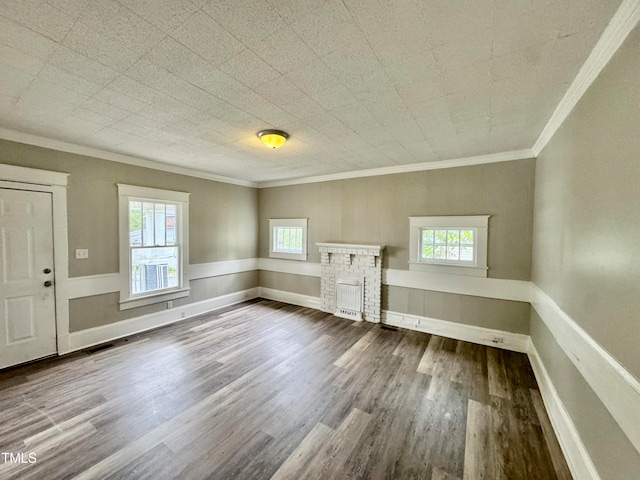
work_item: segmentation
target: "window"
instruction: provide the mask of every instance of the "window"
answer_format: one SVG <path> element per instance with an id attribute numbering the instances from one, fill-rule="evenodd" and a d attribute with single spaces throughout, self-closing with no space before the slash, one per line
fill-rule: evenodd
<path id="1" fill-rule="evenodd" d="M 126 309 L 188 296 L 186 269 L 188 261 L 188 193 L 178 192 L 118 184 L 120 211 L 120 262 L 121 288 L 120 309 Z"/>
<path id="2" fill-rule="evenodd" d="M 276 258 L 298 260 L 307 260 L 307 229 L 308 219 L 302 218 L 300 219 L 269 219 L 270 242 L 269 243 L 269 257 Z"/>
<path id="3" fill-rule="evenodd" d="M 410 217 L 410 270 L 416 270 L 477 276 L 487 276 L 487 243 L 488 215 L 481 216 L 447 216 L 425 217 Z"/>

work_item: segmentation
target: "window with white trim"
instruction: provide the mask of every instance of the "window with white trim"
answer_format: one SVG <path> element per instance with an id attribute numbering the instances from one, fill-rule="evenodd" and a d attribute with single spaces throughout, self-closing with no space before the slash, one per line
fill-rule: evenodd
<path id="1" fill-rule="evenodd" d="M 297 260 L 307 260 L 307 234 L 308 218 L 298 218 L 296 219 L 269 219 L 269 257 L 274 258 Z"/>
<path id="2" fill-rule="evenodd" d="M 416 270 L 476 276 L 487 276 L 487 246 L 488 214 L 477 216 L 452 216 L 410 217 L 410 245 L 409 266 L 410 270 Z"/>
<path id="3" fill-rule="evenodd" d="M 188 261 L 188 225 L 189 197 L 188 193 L 118 184 L 120 236 L 120 270 L 121 282 L 120 309 L 127 309 L 188 296 L 188 279 L 186 273 Z"/>

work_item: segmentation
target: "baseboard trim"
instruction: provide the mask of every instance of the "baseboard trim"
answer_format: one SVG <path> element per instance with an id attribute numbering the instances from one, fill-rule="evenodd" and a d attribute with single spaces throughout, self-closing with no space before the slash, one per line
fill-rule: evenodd
<path id="1" fill-rule="evenodd" d="M 640 452 L 640 423 L 638 419 L 640 412 L 640 382 L 586 332 L 545 293 L 536 286 L 533 286 L 531 304 L 564 352 L 587 382 L 610 413 L 635 448 Z"/>
<path id="2" fill-rule="evenodd" d="M 381 322 L 385 324 L 441 336 L 523 353 L 529 352 L 530 338 L 527 334 L 521 334 L 483 327 L 458 323 L 444 320 L 409 314 L 383 310 Z M 495 341 L 499 338 L 503 341 Z"/>
<path id="3" fill-rule="evenodd" d="M 259 297 L 259 288 L 255 287 L 225 295 L 169 309 L 154 313 L 136 317 L 106 325 L 70 333 L 69 338 L 69 349 L 66 353 L 79 350 L 99 344 L 146 331 L 197 316 L 237 303 Z"/>
<path id="4" fill-rule="evenodd" d="M 534 345 L 531 342 L 528 355 L 547 412 L 572 475 L 575 480 L 600 480 L 600 477 L 569 414 L 564 406 Z"/>
<path id="5" fill-rule="evenodd" d="M 267 299 L 315 309 L 320 310 L 320 298 L 296 293 L 279 290 L 263 287 L 258 287 L 259 291 L 259 297 Z"/>

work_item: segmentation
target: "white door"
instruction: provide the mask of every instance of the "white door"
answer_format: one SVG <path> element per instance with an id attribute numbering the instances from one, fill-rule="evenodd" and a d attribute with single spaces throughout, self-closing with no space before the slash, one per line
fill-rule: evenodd
<path id="1" fill-rule="evenodd" d="M 0 368 L 22 363 L 56 353 L 56 335 L 53 260 L 52 201 L 50 193 L 5 189 L 0 188 Z"/>

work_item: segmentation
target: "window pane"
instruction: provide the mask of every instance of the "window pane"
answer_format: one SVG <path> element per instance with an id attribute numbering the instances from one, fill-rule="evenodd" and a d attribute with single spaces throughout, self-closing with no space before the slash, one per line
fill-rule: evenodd
<path id="1" fill-rule="evenodd" d="M 459 230 L 447 230 L 447 241 L 448 245 L 458 245 L 459 243 L 459 236 L 460 238 Z"/>
<path id="2" fill-rule="evenodd" d="M 460 237 L 461 244 L 472 245 L 474 240 L 473 230 L 461 230 L 460 233 Z"/>
<path id="3" fill-rule="evenodd" d="M 445 260 L 447 255 L 446 247 L 444 246 L 438 246 L 434 248 L 434 259 L 441 259 Z"/>
<path id="4" fill-rule="evenodd" d="M 141 248 L 132 250 L 131 269 L 131 294 L 134 295 L 179 286 L 179 251 L 178 247 L 157 247 L 155 248 Z"/>
<path id="5" fill-rule="evenodd" d="M 155 246 L 166 245 L 165 238 L 166 227 L 165 208 L 165 204 L 155 203 Z"/>
<path id="6" fill-rule="evenodd" d="M 422 249 L 422 258 L 427 259 L 433 259 L 434 257 L 434 249 L 433 245 L 424 245 Z"/>
<path id="7" fill-rule="evenodd" d="M 303 249 L 303 229 L 300 227 L 274 227 L 274 251 L 286 253 L 302 253 Z"/>
<path id="8" fill-rule="evenodd" d="M 423 245 L 428 244 L 433 244 L 434 240 L 434 231 L 432 230 L 423 230 L 422 233 L 422 241 Z"/>
<path id="9" fill-rule="evenodd" d="M 463 261 L 470 261 L 470 262 L 474 260 L 473 255 L 473 247 L 462 246 L 460 249 L 460 260 Z"/>
<path id="10" fill-rule="evenodd" d="M 447 236 L 447 231 L 445 230 L 435 230 L 435 243 L 444 245 L 446 244 Z"/>
<path id="11" fill-rule="evenodd" d="M 154 204 L 147 202 L 143 202 L 143 246 L 155 246 L 154 231 Z"/>
<path id="12" fill-rule="evenodd" d="M 450 260 L 459 260 L 459 247 L 457 246 L 448 246 L 447 249 L 447 259 Z"/>
<path id="13" fill-rule="evenodd" d="M 166 244 L 171 245 L 177 243 L 177 210 L 176 205 L 172 205 L 168 204 L 170 205 L 166 205 Z"/>
<path id="14" fill-rule="evenodd" d="M 129 230 L 130 246 L 142 246 L 142 206 L 141 202 L 135 201 L 129 201 Z"/>

